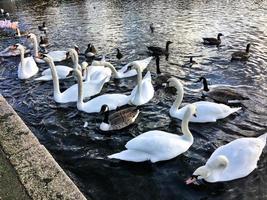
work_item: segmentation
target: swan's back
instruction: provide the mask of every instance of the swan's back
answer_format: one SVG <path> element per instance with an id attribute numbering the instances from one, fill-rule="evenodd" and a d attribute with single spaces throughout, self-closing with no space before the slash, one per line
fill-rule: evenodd
<path id="1" fill-rule="evenodd" d="M 28 57 L 25 57 L 23 63 L 24 61 L 24 67 L 23 67 L 21 62 L 19 63 L 18 70 L 18 77 L 21 79 L 27 79 L 35 75 L 39 70 L 39 68 L 38 68 L 36 63 L 32 56 Z"/>

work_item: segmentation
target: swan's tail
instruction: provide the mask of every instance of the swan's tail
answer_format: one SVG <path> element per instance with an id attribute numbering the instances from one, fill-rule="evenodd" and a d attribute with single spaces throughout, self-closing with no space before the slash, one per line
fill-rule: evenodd
<path id="1" fill-rule="evenodd" d="M 107 157 L 109 158 L 113 158 L 126 161 L 137 162 L 143 162 L 149 160 L 150 160 L 150 158 L 149 154 L 143 152 L 132 150 L 125 150 L 119 153 L 113 154 Z"/>
<path id="2" fill-rule="evenodd" d="M 264 142 L 264 146 L 265 146 L 267 138 L 267 133 L 264 134 L 258 137 L 260 139 Z"/>
<path id="3" fill-rule="evenodd" d="M 37 81 L 47 81 L 52 80 L 52 76 L 50 75 L 45 75 L 47 76 L 42 76 L 33 80 Z"/>

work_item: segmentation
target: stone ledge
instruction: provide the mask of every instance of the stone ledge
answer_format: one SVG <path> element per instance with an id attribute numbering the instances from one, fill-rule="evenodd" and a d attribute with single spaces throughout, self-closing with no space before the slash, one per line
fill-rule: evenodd
<path id="1" fill-rule="evenodd" d="M 76 186 L 57 163 L 43 145 L 40 144 L 38 140 L 2 96 L 0 94 L 0 146 L 7 156 L 17 173 L 21 182 L 24 186 L 30 197 L 35 200 L 49 200 L 53 199 L 68 200 L 86 200 L 86 199 Z"/>

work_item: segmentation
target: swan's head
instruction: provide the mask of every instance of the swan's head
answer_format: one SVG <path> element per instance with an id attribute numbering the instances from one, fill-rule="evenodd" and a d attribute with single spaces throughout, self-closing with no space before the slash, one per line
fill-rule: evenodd
<path id="1" fill-rule="evenodd" d="M 0 9 L 1 14 L 4 14 L 4 9 Z"/>
<path id="2" fill-rule="evenodd" d="M 82 70 L 85 70 L 88 66 L 89 65 L 88 62 L 84 61 L 81 63 Z"/>
<path id="3" fill-rule="evenodd" d="M 78 54 L 76 49 L 69 49 L 66 53 L 66 59 L 71 58 L 73 60 L 77 59 L 78 58 Z"/>
<path id="4" fill-rule="evenodd" d="M 31 33 L 30 32 L 27 36 L 27 40 L 28 39 L 32 40 L 37 39 L 35 34 Z"/>
<path id="5" fill-rule="evenodd" d="M 74 48 L 78 54 L 80 53 L 80 49 L 79 49 L 78 45 L 74 45 Z"/>
<path id="6" fill-rule="evenodd" d="M 192 184 L 190 183 L 198 184 L 197 181 L 200 180 L 204 179 L 205 180 L 212 180 L 214 175 L 217 173 L 219 173 L 220 174 L 222 170 L 223 170 L 228 166 L 229 162 L 229 161 L 226 156 L 222 155 L 220 155 L 218 156 L 212 160 L 210 160 L 207 162 L 205 166 L 202 166 L 196 169 L 193 174 L 186 182 L 186 184 Z"/>
<path id="7" fill-rule="evenodd" d="M 11 50 L 19 50 L 21 52 L 25 52 L 25 47 L 22 45 L 18 43 L 10 47 Z"/>
<path id="8" fill-rule="evenodd" d="M 170 77 L 167 81 L 167 87 L 175 87 L 177 89 L 183 88 L 183 85 L 182 84 L 177 78 L 173 77 L 171 79 Z"/>
<path id="9" fill-rule="evenodd" d="M 185 110 L 184 117 L 182 118 L 186 119 L 190 119 L 192 116 L 197 117 L 197 107 L 193 104 L 189 104 L 187 107 L 186 112 Z"/>
<path id="10" fill-rule="evenodd" d="M 39 56 L 39 58 L 44 60 L 46 63 L 50 63 L 53 62 L 53 58 L 47 54 L 44 54 L 40 53 Z"/>
<path id="11" fill-rule="evenodd" d="M 103 104 L 105 105 L 102 105 L 100 112 L 100 114 L 102 114 L 109 111 L 109 108 L 107 104 Z"/>

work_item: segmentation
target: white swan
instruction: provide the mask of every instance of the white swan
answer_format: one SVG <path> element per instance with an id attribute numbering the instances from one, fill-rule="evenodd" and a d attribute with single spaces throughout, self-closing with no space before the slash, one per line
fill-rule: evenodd
<path id="1" fill-rule="evenodd" d="M 134 69 L 136 69 L 137 73 L 137 85 L 132 91 L 130 97 L 130 103 L 136 105 L 136 106 L 141 105 L 142 105 L 148 102 L 153 98 L 154 94 L 154 90 L 153 86 L 151 82 L 151 75 L 149 70 L 142 81 L 142 68 L 136 63 L 134 63 Z"/>
<path id="2" fill-rule="evenodd" d="M 57 74 L 53 60 L 49 55 L 44 54 L 39 57 L 42 58 L 49 64 L 49 65 L 51 69 L 53 80 L 54 94 L 54 100 L 59 103 L 63 103 L 76 102 L 78 99 L 78 84 L 75 84 L 70 87 L 63 92 L 60 92 L 59 83 L 58 77 Z M 101 90 L 105 82 L 105 79 L 104 79 L 99 82 L 89 81 L 84 83 L 85 91 L 83 94 L 83 98 L 92 96 L 98 94 Z"/>
<path id="3" fill-rule="evenodd" d="M 66 54 L 66 57 L 70 56 L 73 62 L 73 68 L 70 67 L 62 65 L 55 65 L 58 77 L 58 79 L 62 80 L 63 79 L 69 78 L 74 68 L 78 68 L 80 70 L 87 67 L 88 63 L 84 62 L 81 67 L 78 62 L 78 55 L 76 50 L 74 49 L 69 49 Z M 42 76 L 35 79 L 37 81 L 48 81 L 53 79 L 50 67 L 49 68 L 43 71 L 41 75 L 43 75 Z"/>
<path id="4" fill-rule="evenodd" d="M 217 119 L 221 119 L 226 117 L 235 112 L 236 112 L 241 109 L 241 107 L 235 108 L 230 108 L 229 106 L 212 102 L 203 101 L 199 101 L 194 103 L 193 103 L 197 108 L 197 117 L 191 116 L 193 117 L 189 120 L 192 122 L 204 123 L 207 122 L 216 122 Z M 169 86 L 175 87 L 177 91 L 177 96 L 175 101 L 171 107 L 169 112 L 171 116 L 175 118 L 182 119 L 185 112 L 187 108 L 190 104 L 185 106 L 184 107 L 179 109 L 179 105 L 180 106 L 183 99 L 184 92 L 183 87 L 179 80 L 176 78 L 170 78 L 168 81 Z"/>
<path id="5" fill-rule="evenodd" d="M 266 133 L 256 138 L 240 138 L 220 147 L 214 151 L 204 166 L 197 168 L 193 174 L 193 176 L 189 178 L 186 182 L 188 184 L 195 183 L 199 179 L 203 179 L 208 182 L 215 182 L 228 181 L 244 177 L 250 174 L 257 167 L 257 163 L 259 159 L 265 145 L 266 145 L 267 133 Z"/>
<path id="6" fill-rule="evenodd" d="M 12 47 L 13 48 L 20 51 L 21 60 L 18 67 L 18 78 L 21 79 L 28 79 L 32 77 L 33 76 L 38 73 L 39 69 L 36 64 L 32 56 L 24 58 L 25 50 L 25 49 L 21 44 L 17 44 Z"/>
<path id="7" fill-rule="evenodd" d="M 14 57 L 20 55 L 20 51 L 16 49 L 15 50 L 13 45 L 12 45 L 10 46 L 9 46 L 0 52 L 0 57 Z M 31 50 L 27 49 L 26 48 L 25 53 L 30 53 L 30 51 Z"/>
<path id="8" fill-rule="evenodd" d="M 113 158 L 128 161 L 137 162 L 141 162 L 149 160 L 153 163 L 160 161 L 168 160 L 173 158 L 183 153 L 188 150 L 193 143 L 193 137 L 188 127 L 189 120 L 196 112 L 196 108 L 194 105 L 190 105 L 187 109 L 184 116 L 182 123 L 182 131 L 183 135 L 181 136 L 162 131 L 156 130 L 146 132 L 134 138 L 128 142 L 125 146 L 127 150 L 108 156 L 109 158 Z"/>
<path id="9" fill-rule="evenodd" d="M 34 58 L 37 63 L 43 63 L 45 62 L 41 59 L 39 57 L 38 44 L 36 35 L 32 33 L 29 33 L 27 36 L 33 44 L 34 48 Z M 66 51 L 51 51 L 46 55 L 48 55 L 52 58 L 54 62 L 58 62 L 62 61 L 66 59 Z"/>
<path id="10" fill-rule="evenodd" d="M 91 113 L 100 112 L 102 106 L 105 104 L 109 107 L 110 110 L 114 110 L 118 107 L 125 105 L 129 102 L 129 96 L 122 94 L 106 94 L 96 97 L 95 98 L 90 100 L 85 103 L 83 102 L 84 90 L 84 84 L 88 82 L 84 81 L 86 82 L 82 82 L 82 75 L 80 71 L 76 69 L 74 69 L 74 73 L 76 74 L 78 82 L 79 87 L 78 92 L 78 97 L 77 106 L 78 110 L 88 113 Z"/>
<path id="11" fill-rule="evenodd" d="M 153 57 L 148 57 L 148 58 L 141 60 L 137 60 L 129 63 L 123 67 L 119 70 L 117 71 L 114 66 L 110 63 L 105 61 L 94 61 L 89 69 L 88 73 L 93 73 L 89 71 L 98 68 L 94 66 L 102 66 L 110 68 L 113 74 L 113 77 L 116 79 L 126 78 L 131 77 L 137 75 L 137 71 L 134 69 L 128 70 L 129 66 L 137 65 L 140 66 L 141 71 L 143 71 L 146 67 L 147 69 L 148 64 L 149 64 Z M 95 67 L 92 67 L 93 66 Z"/>

